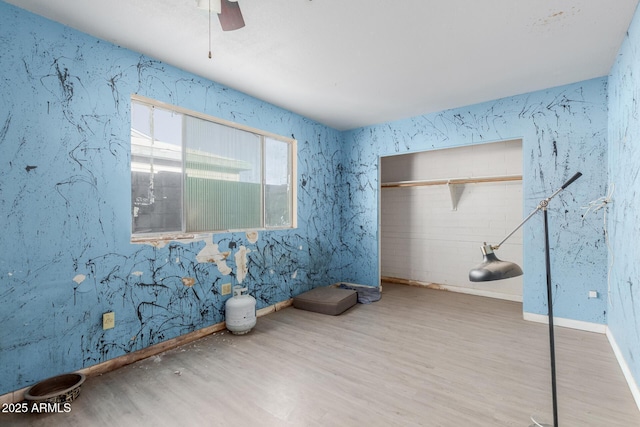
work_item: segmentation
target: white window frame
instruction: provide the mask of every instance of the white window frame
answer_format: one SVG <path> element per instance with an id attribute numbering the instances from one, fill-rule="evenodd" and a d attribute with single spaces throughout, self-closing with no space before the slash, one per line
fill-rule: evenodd
<path id="1" fill-rule="evenodd" d="M 214 230 L 202 232 L 170 232 L 148 233 L 134 233 L 131 228 L 131 243 L 138 243 L 180 240 L 191 240 L 203 235 L 243 231 L 258 230 L 268 231 L 297 228 L 297 140 L 255 128 L 219 118 L 139 95 L 133 93 L 130 106 L 135 102 L 141 103 L 171 111 L 180 114 L 189 116 L 258 135 L 258 136 L 284 142 L 290 145 L 290 163 L 289 168 L 290 172 L 289 183 L 291 190 L 290 201 L 291 225 L 265 227 L 264 209 L 265 185 L 265 154 L 263 149 L 261 154 L 262 162 L 261 198 L 262 212 L 262 226 L 258 228 L 242 229 Z M 129 209 L 131 217 L 133 214 L 133 205 Z M 183 189 L 182 199 L 184 204 L 185 197 Z M 183 167 L 182 175 L 184 180 L 185 172 Z M 183 219 L 183 231 L 185 221 Z M 183 205 L 183 215 L 185 209 Z M 185 149 L 183 142 L 183 150 Z"/>

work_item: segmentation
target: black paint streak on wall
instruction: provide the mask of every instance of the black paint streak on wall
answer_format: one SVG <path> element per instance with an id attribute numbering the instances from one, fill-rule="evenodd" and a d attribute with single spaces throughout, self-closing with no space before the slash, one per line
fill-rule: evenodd
<path id="1" fill-rule="evenodd" d="M 12 118 L 11 112 L 8 112 L 7 116 L 2 127 L 1 129 L 0 127 L 0 143 L 1 145 L 4 141 L 8 132 Z"/>
<path id="2" fill-rule="evenodd" d="M 89 260 L 86 265 L 97 286 L 98 293 L 103 305 L 111 307 L 122 306 L 120 313 L 132 313 L 134 317 L 125 318 L 120 321 L 129 324 L 128 329 L 134 331 L 128 343 L 106 339 L 83 344 L 84 364 L 104 361 L 106 356 L 116 348 L 123 352 L 131 352 L 221 321 L 224 317 L 224 309 L 212 310 L 213 307 L 219 307 L 219 294 L 216 290 L 216 285 L 219 281 L 215 265 L 208 263 L 198 263 L 196 259 L 198 251 L 197 245 L 172 243 L 165 248 L 142 246 L 130 256 L 110 253 Z M 196 278 L 196 285 L 189 287 L 182 284 L 182 278 L 187 276 Z"/>

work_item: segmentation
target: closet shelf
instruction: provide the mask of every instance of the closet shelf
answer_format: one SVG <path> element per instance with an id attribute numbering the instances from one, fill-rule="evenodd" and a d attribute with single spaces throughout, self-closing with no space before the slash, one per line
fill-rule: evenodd
<path id="1" fill-rule="evenodd" d="M 382 188 L 404 187 L 437 185 L 458 184 L 477 183 L 494 182 L 517 181 L 522 181 L 522 175 L 501 175 L 499 176 L 475 177 L 461 178 L 439 179 L 407 181 L 389 182 L 381 183 Z"/>
<path id="2" fill-rule="evenodd" d="M 456 190 L 456 185 L 476 183 L 498 182 L 517 181 L 522 181 L 522 175 L 501 175 L 499 176 L 473 177 L 463 178 L 439 179 L 425 180 L 405 181 L 381 183 L 382 188 L 414 187 L 421 186 L 444 185 L 448 186 L 450 193 L 452 206 L 452 210 L 457 210 L 458 199 L 459 197 Z"/>

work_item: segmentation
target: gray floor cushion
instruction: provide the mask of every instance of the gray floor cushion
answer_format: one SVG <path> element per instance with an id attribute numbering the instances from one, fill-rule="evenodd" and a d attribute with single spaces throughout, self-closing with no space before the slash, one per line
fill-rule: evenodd
<path id="1" fill-rule="evenodd" d="M 342 289 L 334 287 L 319 287 L 301 294 L 293 298 L 293 305 L 295 308 L 331 315 L 339 315 L 357 303 L 357 292 L 353 290 Z"/>

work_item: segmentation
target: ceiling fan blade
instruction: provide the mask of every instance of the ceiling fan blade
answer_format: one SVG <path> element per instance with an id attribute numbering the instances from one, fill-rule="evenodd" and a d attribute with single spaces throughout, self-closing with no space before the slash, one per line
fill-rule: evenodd
<path id="1" fill-rule="evenodd" d="M 226 0 L 221 0 L 221 13 L 218 14 L 219 20 L 223 31 L 229 31 L 236 30 L 245 26 L 242 14 L 239 7 L 239 3 Z"/>

